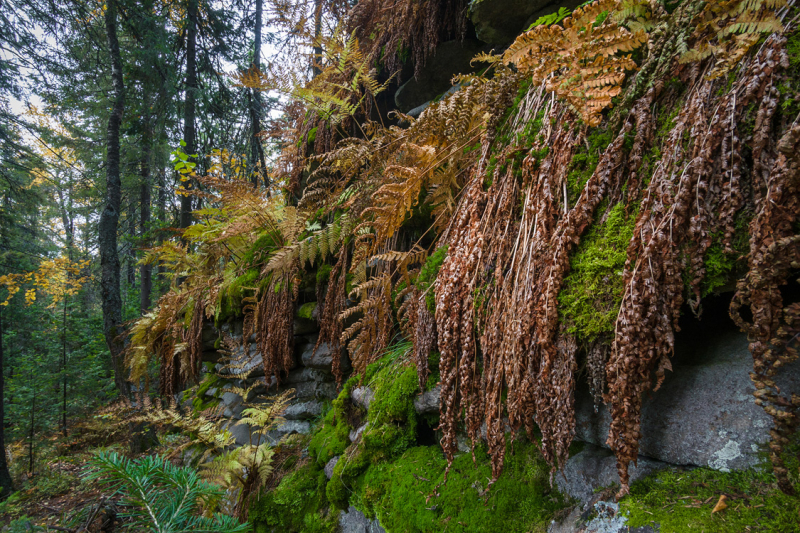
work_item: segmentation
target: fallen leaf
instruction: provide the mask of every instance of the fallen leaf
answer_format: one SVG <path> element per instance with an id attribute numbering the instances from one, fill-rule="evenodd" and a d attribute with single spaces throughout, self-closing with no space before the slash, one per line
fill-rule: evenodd
<path id="1" fill-rule="evenodd" d="M 725 501 L 727 498 L 725 494 L 721 495 L 717 503 L 714 507 L 712 511 L 712 514 L 723 510 L 727 508 L 728 507 Z"/>

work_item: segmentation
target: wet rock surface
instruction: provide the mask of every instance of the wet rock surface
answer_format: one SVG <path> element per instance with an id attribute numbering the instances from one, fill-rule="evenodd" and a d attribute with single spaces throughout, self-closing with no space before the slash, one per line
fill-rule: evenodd
<path id="1" fill-rule="evenodd" d="M 307 401 L 290 405 L 285 411 L 284 416 L 287 420 L 309 420 L 320 416 L 322 412 L 322 403 L 318 401 Z"/>
<path id="2" fill-rule="evenodd" d="M 568 516 L 562 520 L 552 522 L 548 528 L 547 533 L 659 533 L 660 529 L 658 524 L 639 527 L 631 527 L 627 525 L 627 519 L 619 513 L 619 505 L 610 500 L 611 493 L 605 492 L 596 495 L 590 500 L 581 505 L 574 507 Z"/>
<path id="3" fill-rule="evenodd" d="M 333 477 L 333 473 L 334 469 L 340 458 L 338 455 L 334 457 L 325 465 L 324 470 L 326 477 L 329 481 Z"/>
<path id="4" fill-rule="evenodd" d="M 753 394 L 754 388 L 749 376 L 753 363 L 746 336 L 736 330 L 731 321 L 723 316 L 687 326 L 677 337 L 672 372 L 668 372 L 660 390 L 646 394 L 642 409 L 639 454 L 673 464 L 705 466 L 722 471 L 737 470 L 755 466 L 759 460 L 757 455 L 768 440 L 773 421 L 756 403 Z M 611 418 L 608 408 L 601 406 L 596 413 L 588 387 L 579 387 L 576 396 L 576 438 L 605 448 Z M 800 364 L 794 363 L 781 370 L 780 383 L 784 394 L 800 393 Z"/>
<path id="5" fill-rule="evenodd" d="M 471 61 L 479 52 L 488 52 L 490 48 L 486 44 L 475 39 L 461 39 L 440 43 L 432 56 L 428 58 L 426 63 L 416 77 L 409 80 L 400 87 L 395 94 L 395 103 L 399 111 L 406 113 L 417 108 L 439 96 L 449 91 L 452 87 L 452 77 L 457 74 L 466 74 L 478 70 L 481 65 L 472 65 Z"/>
<path id="6" fill-rule="evenodd" d="M 594 495 L 596 489 L 610 486 L 614 484 L 618 486 L 619 482 L 615 456 L 610 450 L 587 444 L 583 450 L 570 458 L 555 477 L 556 484 L 559 490 L 583 503 L 590 501 Z M 634 482 L 658 470 L 669 468 L 669 464 L 643 457 L 639 457 L 637 466 L 631 465 L 629 469 L 630 482 Z"/>
<path id="7" fill-rule="evenodd" d="M 369 410 L 369 407 L 374 397 L 374 393 L 371 388 L 364 386 L 354 388 L 351 392 L 351 399 L 354 404 L 366 410 Z"/>
<path id="8" fill-rule="evenodd" d="M 439 412 L 439 405 L 441 390 L 441 386 L 439 384 L 430 391 L 426 391 L 418 396 L 414 401 L 414 405 L 415 409 L 418 414 L 433 414 Z"/>
<path id="9" fill-rule="evenodd" d="M 350 506 L 347 511 L 341 511 L 339 519 L 339 525 L 341 529 L 341 533 L 385 533 L 385 530 L 382 528 L 377 520 L 368 520 L 365 515 L 352 506 Z"/>

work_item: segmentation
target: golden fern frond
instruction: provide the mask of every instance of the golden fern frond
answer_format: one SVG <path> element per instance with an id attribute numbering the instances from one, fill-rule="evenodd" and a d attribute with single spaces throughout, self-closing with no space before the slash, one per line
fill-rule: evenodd
<path id="1" fill-rule="evenodd" d="M 610 95 L 614 92 L 618 94 L 627 72 L 637 67 L 629 56 L 621 56 L 619 52 L 630 52 L 645 43 L 647 38 L 644 29 L 640 26 L 631 31 L 614 22 L 607 16 L 602 22 L 599 18 L 605 13 L 616 11 L 618 0 L 598 0 L 576 10 L 559 24 L 537 26 L 517 38 L 503 55 L 503 63 L 516 65 L 519 70 L 531 76 L 535 85 L 546 83 L 547 88 L 565 100 L 579 112 L 586 123 L 591 126 L 599 124 L 602 110 L 611 105 Z M 592 89 L 601 86 L 611 86 L 608 90 L 599 92 Z"/>

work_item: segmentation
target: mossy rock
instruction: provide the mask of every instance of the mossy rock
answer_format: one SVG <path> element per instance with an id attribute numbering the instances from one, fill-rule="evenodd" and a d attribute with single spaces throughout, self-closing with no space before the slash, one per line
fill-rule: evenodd
<path id="1" fill-rule="evenodd" d="M 456 457 L 446 483 L 444 478 L 447 462 L 440 448 L 436 446 L 410 448 L 395 460 L 370 466 L 361 480 L 353 484 L 357 492 L 352 499 L 353 504 L 368 516 L 376 516 L 387 532 L 436 532 L 441 531 L 466 532 L 544 532 L 556 512 L 566 507 L 568 501 L 549 486 L 549 468 L 544 462 L 535 445 L 520 441 L 508 447 L 503 474 L 491 488 L 487 488 L 491 475 L 491 461 L 484 448 L 477 447 L 475 464 L 470 453 Z"/>
<path id="2" fill-rule="evenodd" d="M 255 533 L 279 532 L 284 533 L 333 533 L 337 531 L 338 514 L 329 507 L 325 492 L 327 480 L 323 471 L 316 463 L 312 461 L 284 478 L 274 490 L 266 492 L 250 506 L 249 520 L 254 526 Z"/>
<path id="3" fill-rule="evenodd" d="M 332 403 L 332 407 L 324 416 L 321 422 L 313 432 L 308 449 L 309 453 L 316 461 L 322 467 L 335 456 L 341 455 L 350 444 L 349 435 L 352 426 L 352 422 L 360 413 L 354 413 L 355 408 L 350 401 L 350 394 L 353 387 L 358 383 L 358 378 L 351 378 L 344 385 L 339 395 Z"/>

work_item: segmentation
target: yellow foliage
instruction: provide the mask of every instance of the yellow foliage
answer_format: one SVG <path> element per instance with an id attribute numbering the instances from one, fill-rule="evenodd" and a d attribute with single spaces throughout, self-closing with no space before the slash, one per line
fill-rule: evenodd
<path id="1" fill-rule="evenodd" d="M 25 300 L 27 305 L 33 304 L 37 298 L 37 291 L 42 291 L 51 298 L 48 307 L 53 308 L 64 299 L 75 295 L 90 278 L 82 274 L 90 263 L 90 259 L 74 262 L 65 257 L 60 257 L 52 260 L 44 260 L 36 271 L 17 274 L 8 274 L 0 276 L 0 285 L 5 286 L 7 292 L 7 296 L 0 306 L 7 306 L 13 296 L 20 291 L 22 285 L 32 282 L 32 287 L 27 288 L 25 292 Z"/>

